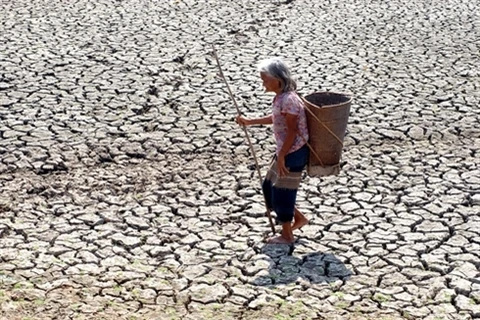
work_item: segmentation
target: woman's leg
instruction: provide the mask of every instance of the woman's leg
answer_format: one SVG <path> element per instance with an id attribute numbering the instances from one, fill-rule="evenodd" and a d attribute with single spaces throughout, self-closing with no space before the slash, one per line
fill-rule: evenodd
<path id="1" fill-rule="evenodd" d="M 292 226 L 291 222 L 287 222 L 282 224 L 282 232 L 280 236 L 274 237 L 269 239 L 267 243 L 278 244 L 290 244 L 294 242 L 294 238 L 293 233 Z"/>
<path id="2" fill-rule="evenodd" d="M 294 189 L 291 190 L 287 189 L 279 189 L 275 187 L 272 188 L 273 194 L 273 198 L 272 196 L 274 210 L 277 215 L 277 220 L 281 222 L 282 226 L 282 231 L 280 236 L 274 237 L 269 239 L 267 243 L 284 244 L 289 244 L 294 242 L 294 239 L 292 227 L 292 223 L 295 213 L 294 202 L 295 204 L 296 190 Z"/>
<path id="3" fill-rule="evenodd" d="M 288 155 L 285 160 L 285 164 L 289 169 L 289 176 L 278 179 L 272 189 L 272 202 L 274 210 L 277 214 L 277 219 L 282 222 L 282 232 L 281 236 L 269 239 L 268 243 L 276 243 L 289 244 L 294 242 L 293 230 L 300 228 L 308 223 L 308 219 L 297 209 L 295 207 L 296 197 L 301 178 L 301 174 L 307 162 L 308 156 L 308 148 L 304 147 Z M 295 223 L 291 223 L 295 218 Z"/>
<path id="4" fill-rule="evenodd" d="M 289 155 L 287 155 L 286 160 L 286 165 L 290 168 L 290 172 L 302 172 L 307 164 L 309 155 L 309 150 L 307 145 L 304 145 L 302 148 Z M 294 222 L 292 225 L 292 230 L 295 230 L 301 228 L 308 223 L 308 220 L 295 206 L 294 211 Z"/>
<path id="5" fill-rule="evenodd" d="M 291 227 L 292 231 L 298 229 L 302 228 L 304 225 L 308 224 L 309 221 L 302 212 L 300 212 L 295 206 L 294 213 L 294 222 Z"/>

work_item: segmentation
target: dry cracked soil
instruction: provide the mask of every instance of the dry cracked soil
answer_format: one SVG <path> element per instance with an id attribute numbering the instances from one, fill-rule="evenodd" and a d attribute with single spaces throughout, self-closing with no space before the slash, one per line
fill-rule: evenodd
<path id="1" fill-rule="evenodd" d="M 480 10 L 478 1 L 334 0 L 236 0 L 95 0 L 0 0 L 0 320 L 64 319 L 225 319 L 480 319 Z M 295 246 L 265 245 L 262 240 L 269 229 L 253 159 L 242 130 L 234 122 L 236 113 L 211 53 L 215 44 L 227 79 L 244 114 L 257 117 L 269 112 L 272 95 L 265 93 L 255 67 L 259 59 L 282 56 L 292 69 L 302 94 L 326 90 L 352 93 L 354 98 L 345 140 L 342 171 L 337 177 L 304 177 L 297 202 L 311 222 L 299 232 Z M 254 126 L 249 131 L 264 175 L 274 147 L 271 128 Z"/>

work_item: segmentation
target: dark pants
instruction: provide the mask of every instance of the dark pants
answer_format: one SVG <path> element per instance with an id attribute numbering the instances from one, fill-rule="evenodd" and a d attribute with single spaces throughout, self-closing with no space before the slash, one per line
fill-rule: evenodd
<path id="1" fill-rule="evenodd" d="M 271 210 L 276 211 L 277 219 L 280 223 L 292 222 L 294 215 L 294 210 L 296 201 L 297 189 L 278 188 L 272 185 L 272 182 L 268 180 L 264 180 L 262 186 L 263 191 L 267 206 Z M 285 157 L 285 165 L 290 172 L 302 172 L 308 162 L 309 152 L 308 146 L 304 145 L 303 147 L 296 151 L 289 154 Z"/>

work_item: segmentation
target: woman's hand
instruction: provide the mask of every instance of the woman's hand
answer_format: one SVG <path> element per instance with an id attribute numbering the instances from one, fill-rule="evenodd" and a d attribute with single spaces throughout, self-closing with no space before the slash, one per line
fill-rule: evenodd
<path id="1" fill-rule="evenodd" d="M 248 119 L 243 117 L 244 116 L 238 115 L 236 119 L 236 121 L 239 125 L 244 126 L 249 126 L 251 124 L 251 120 Z"/>
<path id="2" fill-rule="evenodd" d="M 284 177 L 284 176 L 288 175 L 289 171 L 288 169 L 285 165 L 285 157 L 283 156 L 279 156 L 277 159 L 277 172 L 280 177 Z"/>
<path id="3" fill-rule="evenodd" d="M 236 116 L 236 121 L 239 125 L 243 126 L 260 125 L 265 125 L 272 124 L 273 122 L 273 118 L 271 114 L 268 115 L 263 117 L 250 119 L 244 117 L 240 115 Z"/>

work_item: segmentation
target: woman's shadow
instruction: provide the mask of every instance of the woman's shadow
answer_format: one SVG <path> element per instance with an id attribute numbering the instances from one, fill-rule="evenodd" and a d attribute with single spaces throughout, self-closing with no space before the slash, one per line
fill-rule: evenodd
<path id="1" fill-rule="evenodd" d="M 300 250 L 299 255 L 294 255 L 294 246 L 265 244 L 260 248 L 258 248 L 263 256 L 262 260 L 267 260 L 270 264 L 267 270 L 263 270 L 257 274 L 257 276 L 251 283 L 258 286 L 273 286 L 290 283 L 295 283 L 301 280 L 315 284 L 326 283 L 331 283 L 339 280 L 347 281 L 353 273 L 334 255 L 330 253 L 315 252 L 302 254 L 306 249 Z"/>

